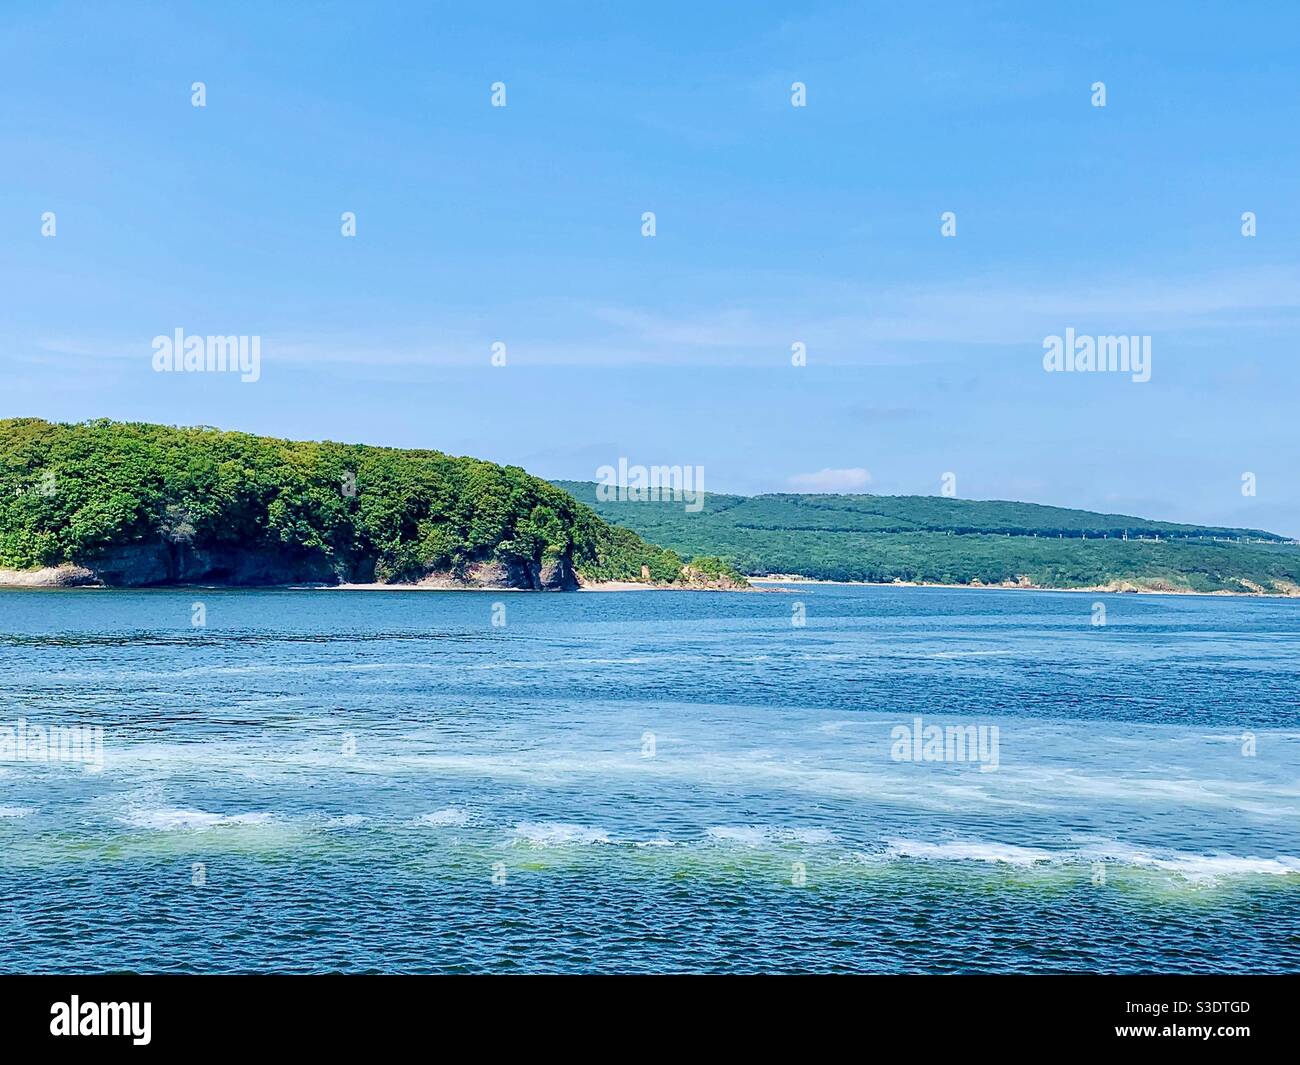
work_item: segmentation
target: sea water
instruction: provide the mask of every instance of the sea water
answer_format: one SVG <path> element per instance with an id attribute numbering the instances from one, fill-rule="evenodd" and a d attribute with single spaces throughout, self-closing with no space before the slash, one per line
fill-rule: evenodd
<path id="1" fill-rule="evenodd" d="M 649 592 L 577 594 L 222 589 L 0 591 L 0 970 L 9 971 L 756 972 L 1298 972 L 1300 963 L 1300 601 L 799 585 L 764 594 Z M 984 736 L 959 758 L 941 743 L 925 758 L 912 735 L 933 727 Z M 57 729 L 102 730 L 99 755 L 32 738 Z"/>

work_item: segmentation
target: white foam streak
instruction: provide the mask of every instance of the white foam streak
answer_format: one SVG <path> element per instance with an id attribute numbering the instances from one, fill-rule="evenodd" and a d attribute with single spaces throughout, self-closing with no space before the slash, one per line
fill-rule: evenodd
<path id="1" fill-rule="evenodd" d="M 469 817 L 465 811 L 454 807 L 448 807 L 421 816 L 420 823 L 440 827 L 455 827 L 467 824 Z"/>
<path id="2" fill-rule="evenodd" d="M 608 833 L 603 830 L 586 826 L 566 823 L 554 823 L 520 822 L 515 829 L 516 841 L 540 847 L 575 845 L 605 844 L 610 842 Z"/>
<path id="3" fill-rule="evenodd" d="M 756 826 L 715 826 L 707 829 L 706 836 L 716 841 L 754 847 L 785 843 L 824 844 L 833 842 L 836 837 L 830 830 L 815 828 L 798 828 L 760 825 Z"/>
<path id="4" fill-rule="evenodd" d="M 251 813 L 232 815 L 217 814 L 194 810 L 174 809 L 133 810 L 123 820 L 131 826 L 158 830 L 190 830 L 242 825 L 256 825 L 268 823 L 271 819 L 270 813 Z"/>

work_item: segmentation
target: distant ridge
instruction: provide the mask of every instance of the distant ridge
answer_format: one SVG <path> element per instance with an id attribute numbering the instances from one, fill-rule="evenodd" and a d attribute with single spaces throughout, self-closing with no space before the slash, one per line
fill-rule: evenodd
<path id="1" fill-rule="evenodd" d="M 1300 592 L 1300 545 L 1285 537 L 1258 529 L 1193 525 L 1011 501 L 988 501 L 922 496 L 775 494 L 748 496 L 708 493 L 690 510 L 675 501 L 600 501 L 594 482 L 555 481 L 561 487 L 610 522 L 679 552 L 718 555 L 750 575 L 780 574 L 827 580 L 1010 585 L 1032 587 L 1295 595 Z"/>

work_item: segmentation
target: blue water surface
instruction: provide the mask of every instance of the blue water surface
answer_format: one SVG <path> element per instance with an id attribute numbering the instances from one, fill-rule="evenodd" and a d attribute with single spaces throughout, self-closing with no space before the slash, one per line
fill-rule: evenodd
<path id="1" fill-rule="evenodd" d="M 1300 600 L 801 585 L 764 594 L 658 592 L 547 594 L 399 591 L 169 589 L 0 592 L 0 725 L 14 736 L 53 726 L 103 729 L 102 759 L 67 750 L 60 760 L 9 748 L 0 759 L 0 965 L 4 971 L 767 972 L 1300 972 Z M 919 722 L 983 741 L 925 751 L 909 739 Z"/>

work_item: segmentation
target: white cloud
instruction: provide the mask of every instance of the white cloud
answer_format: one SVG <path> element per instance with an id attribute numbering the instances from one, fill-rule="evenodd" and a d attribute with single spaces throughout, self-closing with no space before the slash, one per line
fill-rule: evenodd
<path id="1" fill-rule="evenodd" d="M 572 300 L 530 301 L 477 309 L 426 307 L 416 317 L 324 330 L 302 320 L 260 316 L 255 329 L 247 312 L 211 313 L 197 323 L 178 313 L 140 315 L 133 330 L 86 337 L 10 331 L 0 352 L 2 358 L 28 357 L 69 367 L 81 360 L 148 360 L 153 336 L 182 324 L 191 333 L 222 332 L 261 334 L 264 363 L 335 367 L 376 378 L 384 367 L 413 380 L 444 366 L 488 367 L 492 342 L 506 341 L 510 367 L 677 365 L 763 368 L 789 373 L 792 342 L 806 343 L 810 365 L 892 366 L 991 358 L 1025 359 L 1031 368 L 1040 365 L 1042 339 L 1072 325 L 1080 333 L 1159 334 L 1239 347 L 1248 339 L 1257 348 L 1269 342 L 1260 332 L 1290 334 L 1300 312 L 1300 273 L 1291 268 L 1261 268 L 1253 272 L 1211 277 L 1092 279 L 1076 283 L 986 279 L 865 287 L 812 277 L 779 279 L 787 294 L 740 305 L 707 295 L 721 283 L 707 275 L 699 279 L 693 307 L 664 310 Z"/>
<path id="2" fill-rule="evenodd" d="M 789 484 L 793 487 L 813 493 L 840 493 L 863 492 L 872 481 L 871 473 L 863 467 L 853 468 L 824 468 L 815 472 L 798 474 L 789 478 Z"/>

